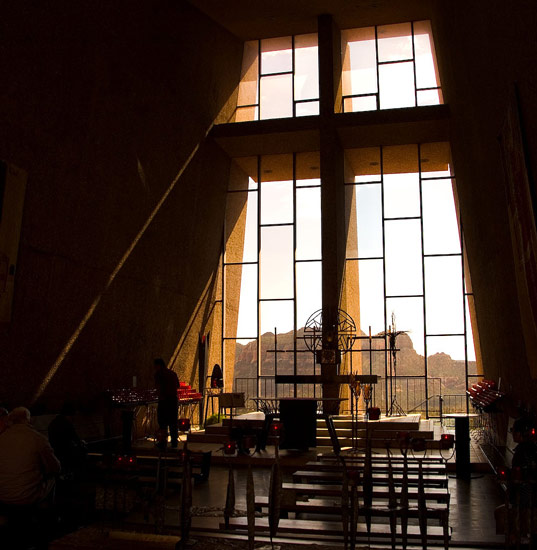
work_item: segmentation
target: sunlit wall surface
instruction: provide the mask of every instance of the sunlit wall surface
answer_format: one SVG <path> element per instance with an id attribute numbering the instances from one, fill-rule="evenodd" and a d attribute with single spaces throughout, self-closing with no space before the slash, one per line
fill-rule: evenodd
<path id="1" fill-rule="evenodd" d="M 358 272 L 360 293 L 359 302 L 362 335 L 373 335 L 361 340 L 357 348 L 362 360 L 362 369 L 381 376 L 383 381 L 377 389 L 385 407 L 386 384 L 390 369 L 390 357 L 382 350 L 385 345 L 384 333 L 390 329 L 393 320 L 398 333 L 395 372 L 399 378 L 394 392 L 407 412 L 426 398 L 439 394 L 464 395 L 466 388 L 478 371 L 470 318 L 473 306 L 471 290 L 463 281 L 470 281 L 464 265 L 457 210 L 454 198 L 454 176 L 451 169 L 449 145 L 444 142 L 416 145 L 378 147 L 346 151 L 347 174 L 346 189 L 347 206 L 354 208 L 357 216 L 348 229 L 346 270 L 353 273 Z M 430 405 L 439 406 L 437 400 Z"/>
<path id="2" fill-rule="evenodd" d="M 236 122 L 313 115 L 319 114 L 318 51 L 316 34 L 308 34 L 245 42 L 244 48 L 243 63 L 239 88 L 237 107 L 233 121 Z"/>
<path id="3" fill-rule="evenodd" d="M 363 111 L 442 104 L 443 102 L 430 23 L 429 21 L 414 22 L 346 30 L 342 30 L 342 62 L 343 66 L 342 83 L 343 105 L 341 109 L 345 112 Z"/>
<path id="4" fill-rule="evenodd" d="M 315 370 L 312 353 L 305 351 L 301 330 L 310 314 L 321 308 L 321 227 L 319 153 L 313 152 L 234 159 L 227 206 L 224 263 L 224 323 L 223 346 L 224 368 L 229 372 L 234 372 L 235 386 L 251 395 L 274 395 L 274 374 L 314 374 Z M 247 379 L 254 380 L 258 377 L 258 387 L 243 387 Z M 279 386 L 280 394 L 288 394 L 289 388 Z"/>

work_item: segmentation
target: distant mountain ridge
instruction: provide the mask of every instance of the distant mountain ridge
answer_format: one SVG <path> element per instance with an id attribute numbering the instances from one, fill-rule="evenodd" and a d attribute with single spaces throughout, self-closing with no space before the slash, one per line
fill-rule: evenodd
<path id="1" fill-rule="evenodd" d="M 294 374 L 293 363 L 293 331 L 278 334 L 276 343 L 272 332 L 267 332 L 260 337 L 261 359 L 260 367 L 262 375 L 274 375 L 276 359 L 278 374 Z M 442 378 L 444 393 L 464 393 L 466 389 L 465 370 L 465 360 L 455 360 L 445 353 L 437 353 L 428 357 L 427 368 L 429 378 Z M 424 357 L 415 351 L 412 341 L 408 334 L 404 333 L 397 337 L 396 344 L 398 350 L 396 354 L 397 376 L 423 376 L 425 371 Z M 256 341 L 244 345 L 236 343 L 235 371 L 234 378 L 256 378 L 256 356 L 257 352 Z M 307 348 L 303 339 L 304 329 L 297 330 L 297 374 L 312 374 L 314 370 L 313 354 Z M 384 354 L 385 338 L 372 337 L 372 372 L 384 377 L 385 369 L 385 359 Z M 356 340 L 353 350 L 363 349 L 362 353 L 353 352 L 353 367 L 359 366 L 361 354 L 362 372 L 369 373 L 369 338 Z M 476 374 L 476 361 L 468 361 L 468 374 Z M 277 349 L 277 354 L 273 353 Z"/>

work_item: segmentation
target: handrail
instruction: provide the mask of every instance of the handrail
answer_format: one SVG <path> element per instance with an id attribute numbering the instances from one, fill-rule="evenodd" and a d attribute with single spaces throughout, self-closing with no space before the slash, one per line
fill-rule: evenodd
<path id="1" fill-rule="evenodd" d="M 435 394 L 437 395 L 432 395 L 428 397 L 421 402 L 417 405 L 408 411 L 406 412 L 411 413 L 416 410 L 423 405 L 432 399 L 437 397 L 440 398 L 440 402 L 442 402 L 443 398 L 444 397 L 440 394 Z"/>

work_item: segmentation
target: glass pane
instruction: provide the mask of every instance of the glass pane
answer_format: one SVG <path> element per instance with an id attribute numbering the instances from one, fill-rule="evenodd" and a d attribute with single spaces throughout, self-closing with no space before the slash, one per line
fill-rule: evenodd
<path id="1" fill-rule="evenodd" d="M 360 295 L 360 327 L 363 332 L 367 334 L 370 326 L 373 334 L 377 334 L 384 331 L 384 298 L 383 267 L 382 260 L 362 260 L 357 262 L 359 275 Z M 354 261 L 350 261 L 346 264 L 354 264 Z"/>
<path id="2" fill-rule="evenodd" d="M 386 174 L 384 177 L 384 214 L 386 218 L 395 217 L 408 217 L 420 215 L 420 204 L 419 173 L 407 173 L 405 174 Z"/>
<path id="3" fill-rule="evenodd" d="M 417 105 L 419 106 L 436 105 L 443 104 L 443 95 L 441 89 L 435 89 L 431 90 L 417 90 Z"/>
<path id="4" fill-rule="evenodd" d="M 265 299 L 270 298 L 292 298 L 294 293 L 293 290 L 293 228 L 285 226 L 283 227 L 262 227 L 261 229 L 260 280 L 261 278 L 260 296 Z"/>
<path id="5" fill-rule="evenodd" d="M 457 253 L 461 252 L 459 232 L 451 179 L 444 180 L 426 180 L 422 182 L 422 194 L 424 237 L 424 254 L 436 254 Z"/>
<path id="6" fill-rule="evenodd" d="M 301 328 L 297 333 L 297 374 L 320 374 L 320 366 L 315 364 L 315 355 L 306 346 L 306 344 L 303 338 L 303 331 Z M 317 395 L 321 395 L 320 391 Z"/>
<path id="7" fill-rule="evenodd" d="M 421 228 L 419 220 L 404 220 L 402 221 L 386 221 L 385 226 L 386 270 L 386 289 L 387 295 L 421 295 L 423 291 L 422 279 Z"/>
<path id="8" fill-rule="evenodd" d="M 243 62 L 241 72 L 241 77 L 238 94 L 237 106 L 257 104 L 258 100 L 258 40 L 250 41 L 244 43 Z"/>
<path id="9" fill-rule="evenodd" d="M 270 182 L 264 181 L 261 185 L 261 224 L 288 223 L 293 223 L 293 181 L 272 181 Z"/>
<path id="10" fill-rule="evenodd" d="M 292 70 L 292 41 L 291 37 L 276 38 L 261 40 L 261 75 L 273 74 Z"/>
<path id="11" fill-rule="evenodd" d="M 302 329 L 311 314 L 322 308 L 322 280 L 321 275 L 322 273 L 321 262 L 298 262 L 296 265 L 297 287 L 297 327 Z"/>
<path id="12" fill-rule="evenodd" d="M 319 101 L 308 101 L 310 102 L 298 103 L 295 104 L 295 113 L 297 117 L 306 116 L 312 116 L 319 115 Z"/>
<path id="13" fill-rule="evenodd" d="M 378 26 L 378 52 L 379 62 L 407 60 L 413 58 L 412 51 L 412 32 L 410 23 L 404 23 L 400 24 Z"/>
<path id="14" fill-rule="evenodd" d="M 350 183 L 354 182 L 358 183 L 363 182 L 368 182 L 381 181 L 380 148 L 376 147 L 371 148 L 351 149 L 345 151 L 345 157 L 347 169 L 354 177 L 346 176 L 346 182 Z"/>
<path id="15" fill-rule="evenodd" d="M 260 119 L 283 118 L 292 116 L 293 112 L 292 87 L 292 75 L 278 75 L 274 76 L 262 77 L 260 83 Z"/>
<path id="16" fill-rule="evenodd" d="M 425 289 L 427 320 L 427 334 L 462 334 L 464 330 L 464 320 L 462 286 L 462 274 L 461 257 L 435 257 L 425 258 Z"/>
<path id="17" fill-rule="evenodd" d="M 409 107 L 416 106 L 414 79 L 413 62 L 383 65 L 379 66 L 380 98 L 380 109 L 385 109 Z"/>
<path id="18" fill-rule="evenodd" d="M 420 21 L 414 23 L 414 42 L 416 70 L 416 79 L 418 88 L 430 88 L 439 86 L 440 84 L 434 51 L 430 21 Z"/>
<path id="19" fill-rule="evenodd" d="M 247 262 L 257 261 L 257 192 L 242 192 L 228 193 L 227 197 L 226 218 L 226 240 L 225 261 L 228 263 Z"/>
<path id="20" fill-rule="evenodd" d="M 254 121 L 258 119 L 258 107 L 256 106 L 254 107 L 237 107 L 235 114 L 235 122 Z"/>
<path id="21" fill-rule="evenodd" d="M 377 83 L 375 35 L 375 30 L 373 26 L 366 28 L 346 30 L 341 32 L 342 40 L 343 66 L 343 76 L 342 89 L 343 95 L 349 95 L 373 93 L 377 92 Z"/>
<path id="22" fill-rule="evenodd" d="M 424 375 L 424 333 L 423 310 L 423 302 L 422 298 L 394 298 L 386 300 L 386 305 L 389 325 L 391 323 L 392 313 L 395 315 L 396 327 L 396 331 L 404 331 L 406 334 L 399 336 L 396 341 L 397 347 L 401 349 L 397 354 L 397 358 L 398 374 L 405 375 Z"/>
<path id="23" fill-rule="evenodd" d="M 454 361 L 465 361 L 464 336 L 427 336 L 427 353 L 429 360 L 433 355 L 444 354 Z M 430 376 L 442 376 L 441 370 L 439 369 L 436 374 L 429 371 Z M 446 365 L 448 365 L 449 361 L 446 361 Z"/>
<path id="24" fill-rule="evenodd" d="M 343 106 L 344 112 L 359 112 L 375 110 L 377 109 L 377 95 L 372 95 L 370 96 L 361 97 L 345 98 L 344 100 L 344 104 Z"/>
<path id="25" fill-rule="evenodd" d="M 362 258 L 373 257 L 382 257 L 383 253 L 382 240 L 383 235 L 382 222 L 382 211 L 381 188 L 380 184 L 362 184 L 364 185 L 354 186 L 354 191 L 356 203 L 356 222 L 357 238 L 352 239 L 358 245 L 356 250 L 349 250 L 347 251 L 355 254 L 349 257 L 358 257 Z M 348 238 L 353 238 L 350 234 Z M 352 189 L 350 185 L 348 189 Z"/>
<path id="26" fill-rule="evenodd" d="M 318 58 L 317 34 L 309 34 L 307 35 L 300 35 L 295 37 L 295 100 L 306 99 L 319 98 Z"/>
<path id="27" fill-rule="evenodd" d="M 442 388 L 444 394 L 465 394 L 467 387 L 465 364 L 464 337 L 453 337 L 427 337 L 428 369 L 428 376 L 431 378 L 442 378 Z"/>
<path id="28" fill-rule="evenodd" d="M 257 265 L 231 265 L 225 266 L 225 290 L 226 302 L 224 324 L 224 336 L 228 338 L 240 337 L 241 338 L 252 338 L 257 336 Z"/>
<path id="29" fill-rule="evenodd" d="M 293 301 L 260 302 L 261 328 L 260 344 L 261 356 L 260 368 L 263 375 L 273 375 L 275 371 L 275 358 L 273 350 L 284 348 L 290 345 L 290 349 L 293 349 L 293 328 L 294 310 Z M 289 353 L 284 354 L 278 354 L 278 371 L 283 363 L 290 360 L 293 366 L 293 355 Z M 275 348 L 275 338 L 274 340 L 275 329 L 277 336 L 277 344 L 278 348 Z"/>
<path id="30" fill-rule="evenodd" d="M 321 194 L 319 186 L 314 188 L 297 188 L 296 193 L 296 259 L 302 260 L 321 259 Z"/>
<path id="31" fill-rule="evenodd" d="M 224 340 L 224 376 L 226 383 L 226 391 L 237 391 L 244 392 L 247 400 L 257 396 L 257 340 L 240 340 Z M 231 379 L 233 379 L 233 385 L 231 385 Z"/>

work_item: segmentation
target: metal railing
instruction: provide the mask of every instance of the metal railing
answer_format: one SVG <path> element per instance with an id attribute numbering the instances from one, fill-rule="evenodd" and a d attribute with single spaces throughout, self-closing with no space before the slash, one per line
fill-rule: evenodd
<path id="1" fill-rule="evenodd" d="M 392 382 L 393 394 L 389 399 L 396 399 L 398 405 L 407 413 L 419 413 L 428 418 L 438 418 L 442 419 L 444 415 L 452 413 L 467 413 L 467 402 L 465 394 L 443 394 L 443 380 L 438 377 L 425 379 L 424 377 L 412 376 L 399 376 Z M 234 380 L 234 392 L 241 392 L 245 394 L 246 407 L 250 410 L 255 410 L 256 406 L 253 399 L 259 397 L 269 398 L 294 396 L 294 384 L 278 384 L 277 392 L 274 376 L 263 376 L 258 378 L 254 377 L 239 377 Z M 297 384 L 297 397 L 317 397 L 322 395 L 321 384 Z M 373 404 L 381 408 L 383 412 L 387 410 L 391 403 L 386 402 L 385 384 L 379 383 L 374 388 Z M 426 384 L 428 384 L 428 399 L 426 395 Z"/>

